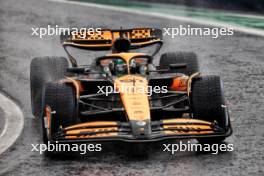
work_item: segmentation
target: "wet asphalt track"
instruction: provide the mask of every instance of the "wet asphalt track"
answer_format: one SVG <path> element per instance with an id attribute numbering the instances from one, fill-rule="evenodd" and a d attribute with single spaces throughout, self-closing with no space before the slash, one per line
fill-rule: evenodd
<path id="1" fill-rule="evenodd" d="M 54 159 L 50 159 L 31 151 L 31 143 L 41 143 L 40 121 L 32 116 L 30 112 L 29 73 L 30 62 L 33 57 L 49 55 L 65 55 L 59 44 L 59 37 L 47 37 L 43 39 L 31 36 L 31 27 L 44 27 L 48 24 L 73 27 L 94 26 L 113 28 L 124 28 L 145 26 L 152 27 L 172 27 L 183 23 L 182 22 L 113 11 L 104 11 L 93 8 L 35 0 L 0 0 L 0 88 L 15 99 L 21 107 L 25 116 L 25 126 L 22 134 L 17 142 L 6 152 L 0 156 L 0 175 L 128 175 L 132 176 L 149 175 L 181 175 L 185 176 L 202 175 L 264 175 L 264 141 L 264 104 L 264 38 L 236 33 L 231 37 L 222 37 L 218 39 L 213 39 L 209 37 L 180 37 L 173 39 L 166 38 L 162 52 L 177 50 L 194 51 L 199 55 L 202 72 L 221 75 L 224 82 L 225 92 L 230 107 L 234 130 L 234 134 L 226 142 L 234 144 L 235 151 L 217 155 L 207 154 L 201 154 L 193 152 L 179 152 L 174 155 L 162 152 L 161 143 L 151 148 L 148 157 L 139 159 L 128 156 L 124 151 L 114 147 L 110 144 L 106 145 L 101 153 L 93 153 L 83 156 L 73 156 Z"/>

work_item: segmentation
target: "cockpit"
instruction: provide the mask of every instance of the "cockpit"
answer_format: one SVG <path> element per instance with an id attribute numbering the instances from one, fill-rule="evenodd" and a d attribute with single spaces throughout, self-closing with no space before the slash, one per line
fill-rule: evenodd
<path id="1" fill-rule="evenodd" d="M 99 67 L 101 67 L 102 71 L 110 75 L 119 76 L 121 76 L 125 74 L 139 74 L 143 75 L 147 74 L 148 69 L 151 64 L 152 58 L 151 56 L 145 55 L 138 55 L 132 56 L 130 59 L 129 57 L 125 58 L 122 57 L 117 54 L 115 55 L 105 56 L 101 58 L 99 58 L 97 64 L 98 62 Z"/>

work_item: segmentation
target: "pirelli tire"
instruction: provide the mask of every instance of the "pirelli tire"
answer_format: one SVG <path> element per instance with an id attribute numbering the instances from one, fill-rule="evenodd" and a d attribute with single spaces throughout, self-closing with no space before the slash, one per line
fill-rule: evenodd
<path id="1" fill-rule="evenodd" d="M 160 62 L 159 64 L 161 69 L 165 69 L 169 68 L 169 65 L 172 64 L 177 64 L 184 63 L 186 64 L 186 68 L 175 68 L 170 70 L 169 72 L 174 73 L 182 73 L 190 76 L 191 75 L 197 72 L 199 72 L 199 65 L 197 55 L 193 52 L 169 52 L 162 54 L 160 58 Z"/>
<path id="2" fill-rule="evenodd" d="M 64 83 L 60 83 L 54 82 L 56 83 L 47 83 L 44 90 L 43 103 L 43 123 L 44 125 L 44 117 L 46 116 L 45 111 L 46 106 L 50 107 L 52 112 L 53 112 L 50 122 L 50 130 L 51 136 L 58 132 L 60 129 L 77 123 L 77 114 L 78 110 L 76 96 L 73 86 Z M 43 124 L 43 141 L 46 143 L 47 141 L 47 132 Z"/>
<path id="3" fill-rule="evenodd" d="M 203 76 L 196 78 L 194 78 L 192 82 L 191 95 L 191 107 L 193 114 L 193 118 L 212 122 L 216 122 L 220 127 L 226 131 L 227 131 L 230 125 L 230 121 L 227 110 L 225 104 L 225 98 L 224 96 L 222 82 L 219 76 L 209 75 L 211 76 Z M 197 140 L 202 143 L 211 143 L 224 141 L 225 137 L 209 137 L 207 138 L 198 138 Z"/>
<path id="4" fill-rule="evenodd" d="M 65 77 L 66 71 L 66 70 L 69 66 L 69 64 L 66 58 L 62 57 L 58 57 L 52 56 L 54 57 L 39 57 L 35 58 L 31 61 L 30 70 L 30 79 L 31 99 L 31 104 L 32 114 L 35 116 L 39 117 L 41 116 L 42 106 L 42 95 L 43 89 L 46 83 L 55 81 Z"/>

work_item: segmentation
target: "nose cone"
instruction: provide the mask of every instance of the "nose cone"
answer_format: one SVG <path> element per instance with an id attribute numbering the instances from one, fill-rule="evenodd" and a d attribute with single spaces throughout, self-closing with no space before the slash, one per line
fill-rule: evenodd
<path id="1" fill-rule="evenodd" d="M 126 75 L 115 80 L 115 87 L 119 90 L 121 99 L 132 128 L 132 131 L 135 137 L 139 138 L 143 137 L 144 138 L 151 134 L 150 119 L 150 110 L 148 94 L 147 92 L 148 88 L 148 81 L 144 77 L 133 75 Z"/>
<path id="2" fill-rule="evenodd" d="M 137 139 L 145 139 L 149 138 L 149 137 L 151 134 L 151 127 L 150 120 L 140 121 L 136 121 L 132 120 L 131 122 L 130 120 L 130 123 L 132 131 L 133 136 Z"/>

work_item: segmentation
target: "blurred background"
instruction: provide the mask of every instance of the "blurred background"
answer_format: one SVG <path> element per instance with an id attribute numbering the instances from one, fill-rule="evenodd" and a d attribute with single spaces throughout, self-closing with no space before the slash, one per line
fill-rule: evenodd
<path id="1" fill-rule="evenodd" d="M 130 8 L 138 10 L 142 10 L 146 12 L 156 13 L 160 13 L 178 16 L 188 17 L 201 20 L 209 20 L 217 22 L 223 22 L 229 24 L 246 27 L 263 30 L 264 28 L 264 0 L 71 0 L 74 1 L 89 2 L 93 3 L 123 7 Z"/>
<path id="2" fill-rule="evenodd" d="M 142 1 L 148 2 L 152 2 L 169 3 L 173 4 L 182 5 L 189 7 L 199 7 L 211 9 L 222 9 L 228 11 L 240 11 L 252 13 L 256 13 L 263 14 L 264 10 L 264 1 L 262 0 L 144 0 Z M 139 1 L 141 0 L 136 0 Z"/>

